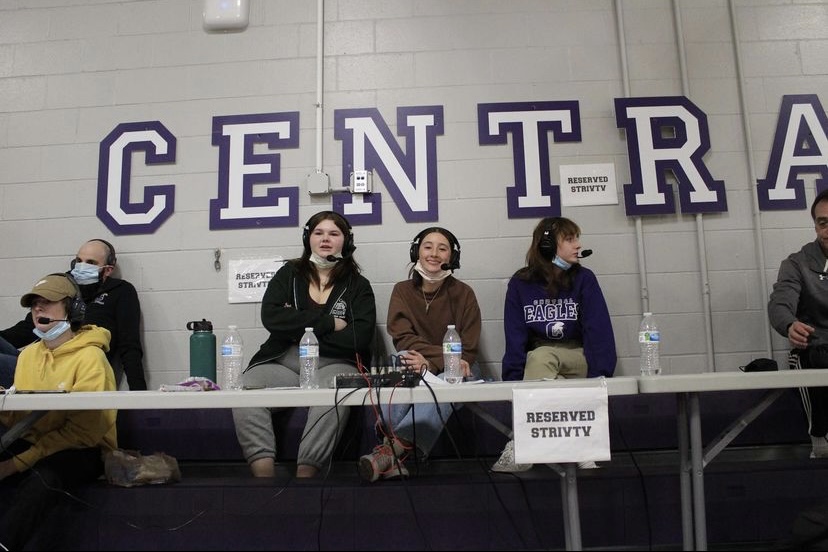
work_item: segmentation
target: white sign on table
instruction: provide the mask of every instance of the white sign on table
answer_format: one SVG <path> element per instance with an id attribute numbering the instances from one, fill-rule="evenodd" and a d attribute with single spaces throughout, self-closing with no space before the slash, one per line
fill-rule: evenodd
<path id="1" fill-rule="evenodd" d="M 606 386 L 549 389 L 517 389 L 513 391 L 513 424 L 515 447 L 515 462 L 520 463 L 549 463 L 595 461 L 606 461 L 611 459 L 609 433 L 608 408 L 608 394 Z"/>

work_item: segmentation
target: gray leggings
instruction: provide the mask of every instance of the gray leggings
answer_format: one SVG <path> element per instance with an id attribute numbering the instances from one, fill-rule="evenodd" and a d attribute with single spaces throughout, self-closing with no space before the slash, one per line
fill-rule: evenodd
<path id="1" fill-rule="evenodd" d="M 321 469 L 328 465 L 338 442 L 345 428 L 351 408 L 340 406 L 335 409 L 331 406 L 309 407 L 307 420 L 298 449 L 297 464 L 308 465 Z M 261 458 L 276 458 L 276 442 L 272 414 L 284 408 L 257 407 L 232 409 L 236 434 L 246 460 L 249 464 Z M 299 385 L 298 364 L 298 353 L 293 356 L 289 350 L 280 360 L 286 364 L 271 363 L 258 365 L 248 369 L 242 376 L 243 386 L 286 387 Z M 351 364 L 328 358 L 320 358 L 319 379 L 320 388 L 328 388 L 336 374 L 345 373 L 357 373 L 357 368 Z"/>

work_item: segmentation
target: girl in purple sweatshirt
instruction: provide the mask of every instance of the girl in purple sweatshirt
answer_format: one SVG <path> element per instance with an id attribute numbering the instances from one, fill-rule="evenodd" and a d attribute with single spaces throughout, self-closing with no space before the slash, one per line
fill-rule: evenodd
<path id="1" fill-rule="evenodd" d="M 580 265 L 581 258 L 580 229 L 576 223 L 564 217 L 549 217 L 541 220 L 535 228 L 531 245 L 526 255 L 526 265 L 515 273 L 508 283 L 504 311 L 505 350 L 502 362 L 502 377 L 503 381 L 613 376 L 617 358 L 613 331 L 607 306 L 597 279 L 592 271 Z M 523 471 L 531 468 L 531 464 L 519 465 L 514 464 L 513 442 L 509 442 L 492 470 L 497 471 Z"/>

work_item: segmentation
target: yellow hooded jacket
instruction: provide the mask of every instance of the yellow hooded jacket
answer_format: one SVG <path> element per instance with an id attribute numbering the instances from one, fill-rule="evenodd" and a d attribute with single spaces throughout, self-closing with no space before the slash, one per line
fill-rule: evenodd
<path id="1" fill-rule="evenodd" d="M 15 388 L 21 390 L 53 390 L 60 389 L 73 392 L 106 391 L 116 391 L 114 372 L 105 355 L 109 348 L 110 333 L 107 329 L 92 325 L 82 327 L 74 337 L 53 350 L 48 349 L 41 340 L 23 349 L 18 359 L 14 380 Z M 103 452 L 117 448 L 116 421 L 116 410 L 53 410 L 37 421 L 22 438 L 33 445 L 13 460 L 18 471 L 25 471 L 41 459 L 62 450 L 96 447 L 100 447 Z M 0 412 L 0 422 L 9 427 L 28 415 L 27 411 Z"/>

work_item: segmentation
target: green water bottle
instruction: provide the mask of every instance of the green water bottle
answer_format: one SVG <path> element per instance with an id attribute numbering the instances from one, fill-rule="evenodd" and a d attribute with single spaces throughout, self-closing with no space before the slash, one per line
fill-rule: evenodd
<path id="1" fill-rule="evenodd" d="M 190 348 L 190 377 L 203 377 L 215 382 L 216 380 L 216 338 L 213 332 L 213 327 L 211 322 L 204 319 L 201 321 L 191 321 L 187 323 L 186 328 L 192 331 L 189 344 Z"/>

